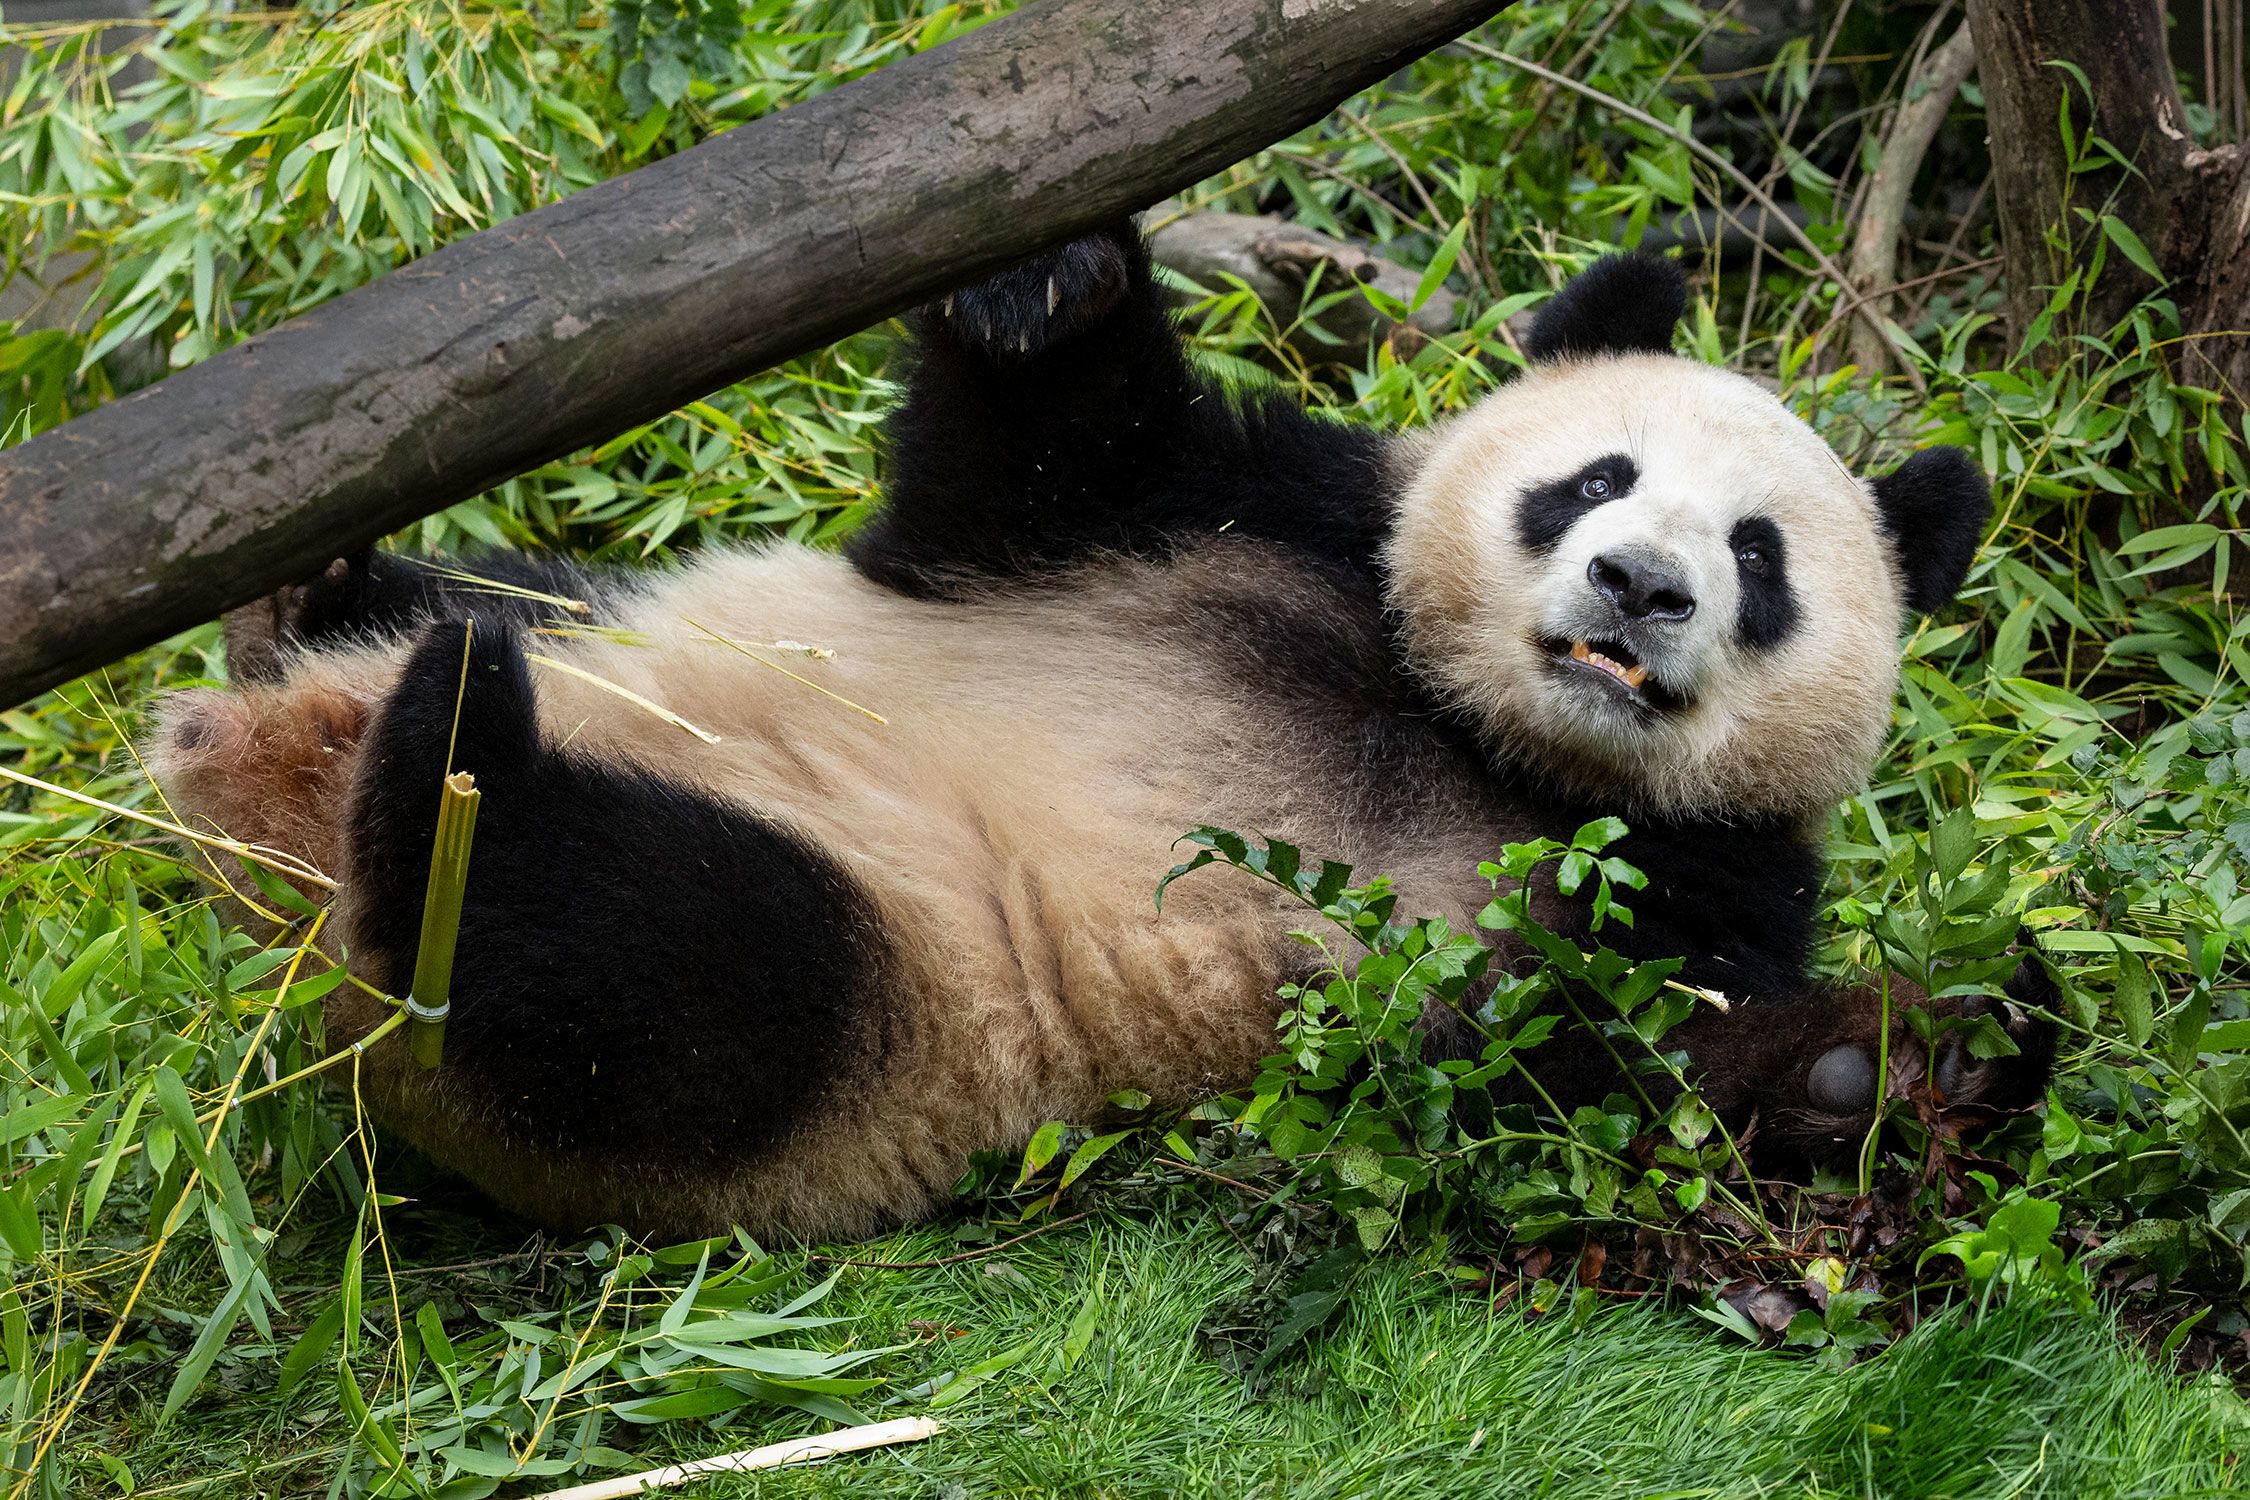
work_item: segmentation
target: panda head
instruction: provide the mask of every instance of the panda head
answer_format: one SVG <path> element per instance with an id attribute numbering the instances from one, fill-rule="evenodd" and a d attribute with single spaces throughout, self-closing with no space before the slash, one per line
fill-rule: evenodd
<path id="1" fill-rule="evenodd" d="M 1959 449 L 1925 449 L 1880 478 L 1859 478 L 1774 396 L 1742 376 L 1668 353 L 1687 296 L 1683 276 L 1668 260 L 1641 255 L 1605 258 L 1574 279 L 1540 312 L 1529 338 L 1530 371 L 1408 449 L 1409 479 L 1385 557 L 1389 592 L 1417 669 L 1503 753 L 1570 792 L 1617 810 L 1732 818 L 1818 816 L 1863 784 L 1887 736 L 1906 615 L 1940 608 L 1960 588 L 1990 509 L 1990 486 Z"/>

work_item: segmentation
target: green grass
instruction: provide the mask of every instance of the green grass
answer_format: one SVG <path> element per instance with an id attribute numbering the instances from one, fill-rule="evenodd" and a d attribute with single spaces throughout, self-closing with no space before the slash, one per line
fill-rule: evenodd
<path id="1" fill-rule="evenodd" d="M 1090 1297 L 1096 1338 L 1074 1368 L 1051 1382 L 1012 1373 L 940 1438 L 913 1451 L 833 1464 L 828 1470 L 713 1487 L 713 1494 L 812 1495 L 1081 1494 L 1548 1496 L 1959 1495 L 2187 1495 L 2231 1487 L 2230 1394 L 2171 1384 L 2121 1347 L 2101 1320 L 2017 1307 L 1972 1326 L 1959 1317 L 1933 1320 L 1883 1358 L 1840 1372 L 1728 1341 L 1688 1313 L 1631 1305 L 1529 1320 L 1451 1287 L 1437 1258 L 1391 1261 L 1370 1276 L 1338 1330 L 1258 1400 L 1199 1345 L 1198 1325 L 1210 1305 L 1242 1291 L 1247 1273 L 1239 1252 L 1204 1221 L 1165 1226 L 1112 1222 L 934 1273 L 855 1273 L 847 1304 L 880 1329 L 933 1318 L 964 1329 L 945 1359 L 969 1362 L 1029 1342 L 1039 1358 Z M 930 1237 L 902 1236 L 896 1253 L 930 1250 Z"/>
<path id="2" fill-rule="evenodd" d="M 913 1346 L 878 1365 L 896 1396 L 875 1417 L 920 1413 L 925 1382 L 952 1372 L 991 1370 L 932 1441 L 797 1470 L 715 1480 L 692 1492 L 704 1496 L 1552 1496 L 2160 1497 L 2234 1493 L 2250 1417 L 2226 1383 L 2166 1378 L 2102 1316 L 2019 1301 L 1979 1317 L 1965 1306 L 1933 1317 L 1881 1356 L 1839 1371 L 1802 1356 L 1748 1347 L 1680 1309 L 1611 1300 L 1534 1319 L 1459 1285 L 1435 1250 L 1376 1265 L 1331 1334 L 1253 1389 L 1208 1344 L 1201 1325 L 1250 1286 L 1251 1269 L 1208 1205 L 1185 1197 L 1151 1218 L 1110 1214 L 978 1259 L 911 1272 L 844 1268 L 824 1312 L 847 1316 L 840 1343 Z M 82 1437 L 129 1461 L 145 1494 L 318 1494 L 341 1454 L 334 1402 L 316 1388 L 284 1402 L 256 1354 L 221 1372 L 182 1422 L 153 1427 L 164 1371 L 153 1367 L 121 1427 Z M 537 1305 L 569 1252 L 400 1281 L 405 1304 Z M 679 1423 L 651 1430 L 634 1457 L 647 1467 L 751 1446 L 827 1425 L 756 1410 L 734 1425 Z M 441 1204 L 393 1246 L 405 1260 L 439 1265 L 509 1256 L 521 1245 Z M 855 1259 L 929 1260 L 958 1250 L 943 1227 L 924 1227 L 841 1252 Z M 199 1306 L 187 1262 L 167 1292 Z M 81 1448 L 79 1470 L 103 1494 L 106 1478 Z M 327 1264 L 333 1247 L 305 1244 L 307 1266 Z"/>
<path id="3" fill-rule="evenodd" d="M 1776 254 L 1753 276 L 1702 264 L 1691 351 L 1781 381 L 1787 399 L 1868 469 L 1926 441 L 1967 445 L 1999 482 L 1999 517 L 1962 604 L 1911 636 L 1893 754 L 1830 825 L 1824 964 L 1866 973 L 1962 916 L 1924 897 L 1925 829 L 1974 813 L 1972 874 L 2062 962 L 2068 1037 L 2046 1116 L 1985 1147 L 2061 1218 L 2064 1247 L 2118 1249 L 2095 1285 L 2143 1326 L 2196 1328 L 2239 1356 L 2250 1306 L 2250 619 L 2226 584 L 2250 486 L 2236 413 L 2190 383 L 2161 304 L 2051 365 L 2023 360 L 1989 323 L 1984 236 L 1968 224 L 1955 252 L 1915 262 L 1943 294 L 1910 313 L 1928 399 L 1837 368 L 1838 288 Z M 1431 1244 L 1374 1264 L 1338 1326 L 1252 1392 L 1197 1332 L 1253 1275 L 1208 1200 L 1105 1197 L 1095 1220 L 981 1260 L 920 1272 L 845 1270 L 824 1309 L 857 1319 L 825 1334 L 861 1350 L 907 1341 L 859 1403 L 877 1416 L 925 1411 L 932 1379 L 983 1369 L 933 1443 L 694 1494 L 2186 1495 L 2235 1490 L 2246 1408 L 2225 1383 L 2175 1381 L 2106 1319 L 2030 1294 L 1978 1321 L 1957 1308 L 1851 1369 L 1744 1346 L 1684 1309 L 1610 1297 L 1531 1321 L 1461 1289 Z M 375 1472 L 339 1407 L 339 1371 L 379 1407 L 435 1379 L 393 1320 L 426 1298 L 489 1386 L 528 1348 L 499 1327 L 583 1305 L 597 1276 L 581 1251 L 524 1247 L 474 1196 L 385 1155 L 380 1186 L 413 1198 L 363 1218 L 365 1264 L 349 1256 L 363 1176 L 339 1095 L 306 1085 L 263 1099 L 220 1132 L 218 1184 L 184 1171 L 182 1116 L 318 1055 L 310 1006 L 283 1011 L 272 954 L 230 929 L 143 828 L 11 786 L 0 795 L 0 1494 L 119 1494 L 118 1457 L 143 1495 L 367 1494 Z M 145 43 L 167 59 L 135 103 L 88 79 L 89 32 L 31 38 L 23 104 L 0 122 L 0 218 L 33 253 L 89 255 L 90 321 L 73 331 L 0 327 L 0 442 L 15 441 L 108 399 L 111 349 L 146 338 L 185 364 L 430 247 L 933 44 L 1008 0 L 770 0 L 682 7 L 718 19 L 728 48 L 670 108 L 642 115 L 612 86 L 608 6 L 485 0 L 322 0 L 284 13 L 192 7 Z M 1199 353 L 1231 381 L 1279 383 L 1356 422 L 1411 427 L 1473 399 L 1507 365 L 1499 314 L 1557 281 L 1567 260 L 1680 209 L 1737 201 L 1675 138 L 1452 48 L 1191 196 L 1367 238 L 1412 269 L 1446 257 L 1469 304 L 1462 331 L 1407 358 L 1304 369 L 1267 311 L 1224 287 L 1190 319 Z M 875 423 L 896 392 L 896 340 L 874 330 L 421 522 L 399 545 L 450 550 L 474 539 L 625 561 L 750 534 L 833 541 L 878 494 Z M 0 716 L 4 764 L 152 811 L 130 744 L 153 694 L 220 674 L 214 630 Z M 1693 80 L 1700 13 L 1644 0 L 1521 0 L 1485 39 L 1701 125 L 1722 107 Z M 1873 59 L 1843 117 L 1806 97 L 1797 64 L 1761 85 L 1778 146 L 1869 125 L 1933 8 L 1860 5 L 1836 53 Z M 754 1405 L 732 1420 L 604 1430 L 648 1463 L 750 1446 L 818 1425 L 791 1411 Z M 1831 238 L 1847 231 L 1854 183 L 1801 164 L 1777 185 Z M 362 1298 L 348 1356 L 321 1353 L 285 1394 L 281 1363 L 325 1308 Z M 1926 1185 L 1913 1210 L 1933 1240 L 1992 1215 Z M 153 1256 L 151 1282 L 66 1425 L 72 1391 Z M 919 1260 L 958 1248 L 936 1227 L 842 1253 Z M 1948 131 L 1973 172 L 1985 127 L 1966 105 Z M 371 170 L 385 146 L 427 138 L 410 172 Z M 688 1280 L 677 1266 L 641 1288 L 640 1319 Z M 19 1477 L 57 1431 L 63 1463 Z"/>

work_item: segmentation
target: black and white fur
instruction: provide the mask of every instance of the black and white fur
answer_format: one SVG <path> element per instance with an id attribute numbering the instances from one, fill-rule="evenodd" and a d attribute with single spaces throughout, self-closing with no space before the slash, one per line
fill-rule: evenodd
<path id="1" fill-rule="evenodd" d="M 1645 257 L 1602 262 L 1559 294 L 1533 330 L 1534 370 L 1438 430 L 1396 439 L 1263 400 L 1238 409 L 1192 370 L 1130 228 L 1085 239 L 920 314 L 919 365 L 891 430 L 888 504 L 839 556 L 789 546 L 720 551 L 665 572 L 584 576 L 546 559 L 484 558 L 477 575 L 586 602 L 583 616 L 385 554 L 354 560 L 231 621 L 237 691 L 181 694 L 160 725 L 156 777 L 181 814 L 306 857 L 341 880 L 336 924 L 360 973 L 395 995 L 409 982 L 441 775 L 467 769 L 484 789 L 442 1068 L 418 1072 L 396 1039 L 365 1058 L 362 1085 L 380 1119 L 523 1214 L 566 1228 L 613 1220 L 653 1233 L 856 1234 L 939 1205 L 973 1150 L 1014 1146 L 1046 1118 L 1096 1119 L 1119 1089 L 1178 1103 L 1243 1083 L 1273 1043 L 1277 984 L 1305 971 L 1300 915 L 1251 882 L 1204 876 L 1151 901 L 1178 834 L 1202 822 L 1282 837 L 1398 880 L 1405 909 L 1467 918 L 1487 892 L 1474 867 L 1504 844 L 1622 812 L 1634 830 L 1618 851 L 1649 874 L 1636 927 L 1603 934 L 1640 957 L 1687 956 L 1686 978 L 1736 999 L 1682 1029 L 1711 1100 L 1738 1125 L 1755 1112 L 1776 1156 L 1815 1154 L 1864 1127 L 1875 1089 L 1873 995 L 1806 983 L 1822 817 L 1865 776 L 1886 735 L 1904 611 L 1938 606 L 1958 588 L 1990 501 L 1959 455 L 1926 453 L 1869 484 L 1751 382 L 1663 353 L 1685 292 L 1675 269 Z M 1949 1055 L 1939 1071 L 1952 1102 L 2011 1108 L 2033 1097 L 2044 1061 L 1996 1067 Z M 1566 1100 L 1597 1098 L 1616 1082 L 1600 1049 L 1564 1034 L 1533 1060 L 1543 1084 Z M 383 1007 L 347 987 L 326 1002 L 332 1044 L 364 1036 Z M 1587 911 L 1549 892 L 1545 920 L 1583 934 Z M 620 687 L 693 723 L 696 735 L 611 690 Z M 1892 1046 L 1903 1074 L 1923 1061 L 1901 1027 Z"/>

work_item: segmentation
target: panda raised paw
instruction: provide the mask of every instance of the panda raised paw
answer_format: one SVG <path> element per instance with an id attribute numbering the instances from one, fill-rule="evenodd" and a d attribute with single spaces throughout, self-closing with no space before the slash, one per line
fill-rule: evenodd
<path id="1" fill-rule="evenodd" d="M 223 624 L 229 674 L 236 685 L 280 681 L 290 649 L 315 642 L 345 627 L 361 612 L 371 591 L 372 549 L 364 549 L 352 556 L 336 558 L 311 579 L 287 586 L 226 614 Z"/>
<path id="2" fill-rule="evenodd" d="M 1034 356 L 1100 321 L 1125 298 L 1137 270 L 1146 273 L 1138 236 L 1129 226 L 1085 236 L 1015 265 L 976 285 L 949 294 L 927 311 L 926 321 L 997 361 L 1010 362 Z"/>

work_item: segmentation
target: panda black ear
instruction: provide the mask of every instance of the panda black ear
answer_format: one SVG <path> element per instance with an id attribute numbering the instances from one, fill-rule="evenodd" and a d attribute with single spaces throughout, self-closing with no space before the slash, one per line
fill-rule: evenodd
<path id="1" fill-rule="evenodd" d="M 1685 311 L 1688 290 L 1684 274 L 1671 259 L 1646 251 L 1605 256 L 1572 278 L 1536 314 L 1525 348 L 1532 361 L 1543 363 L 1565 358 L 1635 353 L 1669 353 L 1673 332 Z"/>
<path id="2" fill-rule="evenodd" d="M 1965 451 L 1950 446 L 1919 451 L 1871 484 L 1882 524 L 1905 580 L 1905 602 L 1914 611 L 1928 614 L 1950 601 L 1964 580 L 1992 507 L 1990 484 Z"/>

